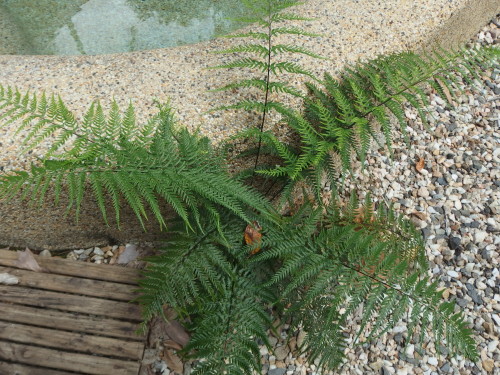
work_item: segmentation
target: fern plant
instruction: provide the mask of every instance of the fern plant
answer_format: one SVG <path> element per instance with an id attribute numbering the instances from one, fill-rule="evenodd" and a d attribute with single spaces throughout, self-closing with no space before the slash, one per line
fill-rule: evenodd
<path id="1" fill-rule="evenodd" d="M 191 228 L 200 221 L 200 207 L 218 223 L 220 206 L 227 209 L 246 220 L 246 206 L 259 210 L 269 210 L 268 202 L 258 194 L 230 177 L 221 158 L 212 150 L 208 138 L 189 133 L 185 128 L 176 129 L 171 109 L 168 105 L 158 104 L 158 112 L 145 126 L 137 127 L 134 110 L 131 104 L 122 115 L 116 103 L 112 104 L 111 114 L 106 118 L 100 105 L 93 103 L 79 123 L 60 98 L 22 94 L 12 89 L 0 86 L 0 120 L 6 120 L 3 126 L 17 120 L 23 120 L 17 131 L 28 130 L 23 143 L 25 151 L 33 149 L 51 135 L 55 140 L 42 159 L 32 164 L 30 171 L 11 171 L 0 176 L 0 199 L 10 199 L 21 193 L 21 197 L 42 203 L 49 189 L 53 188 L 57 202 L 65 185 L 69 200 L 68 209 L 74 207 L 78 216 L 85 190 L 90 190 L 93 194 L 105 221 L 108 222 L 107 203 L 106 199 L 110 198 L 116 221 L 119 226 L 121 206 L 125 203 L 131 208 L 142 225 L 151 212 L 161 228 L 166 226 L 164 203 L 172 207 L 176 214 Z"/>
<path id="2" fill-rule="evenodd" d="M 172 233 L 160 254 L 149 259 L 149 265 L 140 284 L 145 323 L 162 312 L 165 304 L 175 309 L 192 334 L 190 342 L 182 351 L 188 357 L 203 359 L 192 374 L 226 374 L 245 375 L 261 371 L 258 343 L 268 345 L 267 333 L 275 319 L 290 322 L 292 331 L 300 327 L 308 333 L 302 350 L 311 361 L 318 358 L 320 367 L 326 370 L 335 369 L 344 359 L 344 350 L 349 345 L 343 332 L 359 307 L 364 306 L 357 336 L 367 340 L 382 334 L 406 317 L 410 341 L 419 326 L 421 340 L 429 330 L 435 335 L 436 345 L 445 341 L 454 351 L 476 360 L 475 343 L 461 313 L 454 313 L 454 303 L 444 303 L 435 283 L 430 283 L 425 274 L 424 247 L 419 234 L 410 223 L 387 208 L 381 208 L 376 212 L 369 200 L 359 208 L 354 198 L 351 203 L 341 211 L 335 204 L 326 212 L 306 202 L 293 216 L 284 217 L 277 223 L 258 215 L 263 236 L 258 243 L 245 243 L 242 238 L 246 223 L 231 214 L 224 216 L 221 235 L 212 222 L 204 224 L 205 231 Z M 385 223 L 393 225 L 382 236 L 378 228 Z M 365 327 L 370 321 L 372 330 L 366 334 Z"/>
<path id="3" fill-rule="evenodd" d="M 224 91 L 245 88 L 255 88 L 263 93 L 263 100 L 246 99 L 230 105 L 218 107 L 212 110 L 242 109 L 248 111 L 256 111 L 261 114 L 257 132 L 263 133 L 265 127 L 267 115 L 270 110 L 281 112 L 287 108 L 280 102 L 270 100 L 270 94 L 275 93 L 281 93 L 303 98 L 304 94 L 299 90 L 292 86 L 282 82 L 273 80 L 272 77 L 284 73 L 296 74 L 306 76 L 313 80 L 318 80 L 312 72 L 288 60 L 278 60 L 280 55 L 287 54 L 301 54 L 320 59 L 324 58 L 306 48 L 290 44 L 275 43 L 276 38 L 283 35 L 294 35 L 316 37 L 321 35 L 306 32 L 298 27 L 276 26 L 286 21 L 307 21 L 312 19 L 300 16 L 294 13 L 284 12 L 284 10 L 303 3 L 296 0 L 241 0 L 249 12 L 247 17 L 236 19 L 240 22 L 259 25 L 260 29 L 224 36 L 228 38 L 250 38 L 256 41 L 247 43 L 216 52 L 223 54 L 244 54 L 245 56 L 228 63 L 212 67 L 211 69 L 230 69 L 234 68 L 256 70 L 264 74 L 264 78 L 252 78 L 230 83 L 213 91 Z M 259 136 L 254 169 L 258 166 L 262 140 Z"/>
<path id="4" fill-rule="evenodd" d="M 380 58 L 346 68 L 336 80 L 326 72 L 321 87 L 311 82 L 307 83 L 310 94 L 304 101 L 304 111 L 286 110 L 282 111 L 286 122 L 294 132 L 299 140 L 297 144 L 290 145 L 280 141 L 272 133 L 258 134 L 250 129 L 246 134 L 261 138 L 271 152 L 281 158 L 282 162 L 279 166 L 257 172 L 272 177 L 284 177 L 288 182 L 285 192 L 291 192 L 296 183 L 306 179 L 319 198 L 325 174 L 334 185 L 340 173 L 351 170 L 351 161 L 354 155 L 363 163 L 373 139 L 379 142 L 377 135 L 381 129 L 385 140 L 385 144 L 392 156 L 392 142 L 394 135 L 394 125 L 391 121 L 391 115 L 396 119 L 404 138 L 408 143 L 407 130 L 407 122 L 404 112 L 408 106 L 416 109 L 423 123 L 427 123 L 425 107 L 430 105 L 424 90 L 425 85 L 432 87 L 444 98 L 448 98 L 444 91 L 454 93 L 452 85 L 456 82 L 458 88 L 458 76 L 470 81 L 478 77 L 482 69 L 497 62 L 500 52 L 499 48 L 483 48 L 474 50 L 461 50 L 457 52 L 436 51 L 423 56 L 411 52 L 379 57 Z"/>

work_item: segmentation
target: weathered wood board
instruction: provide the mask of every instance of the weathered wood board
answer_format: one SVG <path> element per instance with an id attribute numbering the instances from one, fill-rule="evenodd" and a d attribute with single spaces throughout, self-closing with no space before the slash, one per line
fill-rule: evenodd
<path id="1" fill-rule="evenodd" d="M 8 273 L 17 277 L 20 282 L 16 285 L 0 285 L 0 375 L 108 375 L 112 374 L 135 375 L 139 373 L 146 337 L 135 334 L 141 319 L 139 306 L 129 302 L 138 296 L 135 291 L 139 274 L 138 270 L 116 266 L 90 264 L 55 258 L 35 257 L 45 272 L 36 272 L 20 269 L 16 265 L 17 255 L 14 251 L 0 250 L 0 273 Z"/>

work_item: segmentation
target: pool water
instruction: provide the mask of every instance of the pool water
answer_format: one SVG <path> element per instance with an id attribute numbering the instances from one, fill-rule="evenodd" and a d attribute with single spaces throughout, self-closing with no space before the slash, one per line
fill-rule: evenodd
<path id="1" fill-rule="evenodd" d="M 239 0 L 0 0 L 0 54 L 30 54 L 53 55 L 107 54 L 169 47 L 200 42 L 231 32 L 242 25 L 228 19 L 242 16 L 246 11 Z"/>

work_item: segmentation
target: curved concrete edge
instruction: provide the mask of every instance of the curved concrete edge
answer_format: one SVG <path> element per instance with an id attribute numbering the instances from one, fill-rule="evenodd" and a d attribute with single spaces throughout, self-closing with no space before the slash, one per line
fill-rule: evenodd
<path id="1" fill-rule="evenodd" d="M 469 0 L 469 3 L 454 13 L 450 19 L 441 27 L 434 32 L 424 44 L 424 49 L 431 48 L 438 46 L 448 48 L 456 48 L 461 46 L 473 37 L 480 29 L 483 26 L 500 12 L 500 1 L 496 0 Z"/>
<path id="2" fill-rule="evenodd" d="M 19 201 L 0 202 L 0 245 L 21 248 L 27 246 L 33 249 L 44 249 L 57 250 L 75 248 L 85 248 L 119 242 L 142 241 L 157 241 L 163 237 L 154 222 L 148 223 L 148 231 L 144 234 L 132 212 L 125 211 L 122 216 L 122 226 L 120 230 L 105 226 L 100 215 L 98 207 L 92 199 L 88 198 L 82 208 L 81 219 L 77 224 L 71 214 L 66 216 L 64 206 L 55 207 L 48 204 L 40 209 L 34 209 Z M 468 41 L 487 21 L 500 12 L 500 3 L 496 0 L 472 0 L 456 11 L 435 30 L 422 40 L 418 39 L 405 47 L 412 49 L 420 47 L 427 48 L 438 44 L 445 47 L 460 45 Z M 5 58 L 0 57 L 0 82 L 20 85 L 27 89 L 46 89 L 51 92 L 58 88 L 57 78 L 60 71 L 56 70 L 48 79 L 46 85 L 35 84 L 26 77 L 26 84 L 22 84 L 22 73 L 26 70 L 25 75 L 30 76 L 29 66 L 36 60 L 32 57 L 26 58 L 22 56 Z M 90 70 L 90 64 L 101 63 L 105 69 L 113 68 L 113 56 L 83 57 L 66 59 L 73 68 L 68 77 L 75 77 L 82 68 L 91 78 L 96 74 Z M 329 65 L 326 69 L 337 70 L 344 64 L 354 61 L 363 56 L 360 46 L 349 50 L 355 55 L 344 58 Z M 149 65 L 139 60 L 148 53 L 141 52 L 125 55 L 137 69 L 147 69 Z M 192 99 L 184 96 L 185 88 L 176 82 L 173 86 L 167 89 L 167 94 L 181 93 L 180 102 Z M 89 87 L 83 89 L 95 94 L 90 100 L 99 98 L 97 91 L 102 85 L 96 77 L 96 82 L 88 82 Z M 171 51 L 155 51 L 150 54 L 155 60 L 176 55 Z M 180 57 L 187 65 L 199 64 L 201 60 L 206 63 L 202 58 L 194 57 L 189 61 L 181 52 Z M 72 107 L 86 107 L 88 103 L 77 98 L 72 101 Z M 140 81 L 140 75 L 130 69 L 124 71 L 133 75 L 132 80 Z M 202 45 L 202 47 L 220 48 L 220 44 L 216 41 Z M 49 63 L 57 61 L 56 57 L 44 57 L 39 60 Z M 194 79 L 204 79 L 205 74 L 198 75 L 199 69 L 194 72 Z M 122 95 L 125 89 L 116 92 L 116 87 L 111 90 L 113 95 Z M 149 90 L 144 96 L 154 96 Z M 214 100 L 210 99 L 208 104 L 213 106 Z M 235 117 L 229 117 L 229 122 L 234 121 Z M 8 68 L 2 74 L 2 66 Z M 225 78 L 216 76 L 219 82 Z M 161 80 L 170 76 L 166 73 Z M 328 38 L 330 43 L 336 39 Z M 62 85 L 63 89 L 72 87 Z M 86 94 L 80 92 L 80 97 Z M 36 70 L 41 69 L 38 64 Z"/>

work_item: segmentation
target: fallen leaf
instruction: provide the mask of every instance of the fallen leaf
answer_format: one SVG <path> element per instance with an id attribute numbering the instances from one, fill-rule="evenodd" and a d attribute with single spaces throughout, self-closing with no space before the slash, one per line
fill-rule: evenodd
<path id="1" fill-rule="evenodd" d="M 425 162 L 424 158 L 420 157 L 419 158 L 419 159 L 417 163 L 416 164 L 416 169 L 418 172 L 422 171 L 423 167 L 424 169 Z"/>
<path id="2" fill-rule="evenodd" d="M 427 220 L 427 216 L 422 212 L 416 211 L 414 211 L 410 214 L 417 217 L 418 217 L 420 220 L 425 221 Z"/>
<path id="3" fill-rule="evenodd" d="M 173 351 L 169 349 L 165 349 L 163 353 L 163 357 L 169 369 L 179 374 L 183 374 L 184 368 L 183 362 L 181 360 Z"/>
<path id="4" fill-rule="evenodd" d="M 171 339 L 176 342 L 182 346 L 185 346 L 189 341 L 190 337 L 188 333 L 185 329 L 178 321 L 174 320 L 170 321 L 166 328 L 166 332 Z"/>
<path id="5" fill-rule="evenodd" d="M 181 350 L 182 348 L 182 346 L 176 342 L 172 340 L 167 340 L 163 341 L 163 346 L 166 348 L 177 350 Z"/>
<path id="6" fill-rule="evenodd" d="M 14 285 L 19 283 L 19 279 L 15 276 L 8 273 L 0 273 L 0 284 L 7 285 Z"/>
<path id="7" fill-rule="evenodd" d="M 260 245 L 262 241 L 262 233 L 260 233 L 262 229 L 258 222 L 254 221 L 252 223 L 247 225 L 244 234 L 245 243 L 248 245 L 254 245 L 254 249 L 250 253 L 251 256 L 259 252 L 261 249 Z"/>
<path id="8" fill-rule="evenodd" d="M 137 246 L 132 244 L 126 244 L 125 249 L 119 256 L 116 263 L 119 264 L 127 264 L 133 261 L 139 256 L 139 252 L 137 250 Z"/>
<path id="9" fill-rule="evenodd" d="M 22 269 L 25 269 L 37 272 L 44 272 L 44 270 L 40 267 L 33 254 L 29 249 L 30 248 L 26 248 L 25 251 L 17 251 L 18 257 L 18 258 L 15 263 L 15 266 Z"/>
<path id="10" fill-rule="evenodd" d="M 435 79 L 441 88 L 446 97 L 447 102 L 451 104 L 456 105 L 453 100 L 453 98 L 448 88 L 440 79 L 436 78 Z"/>

